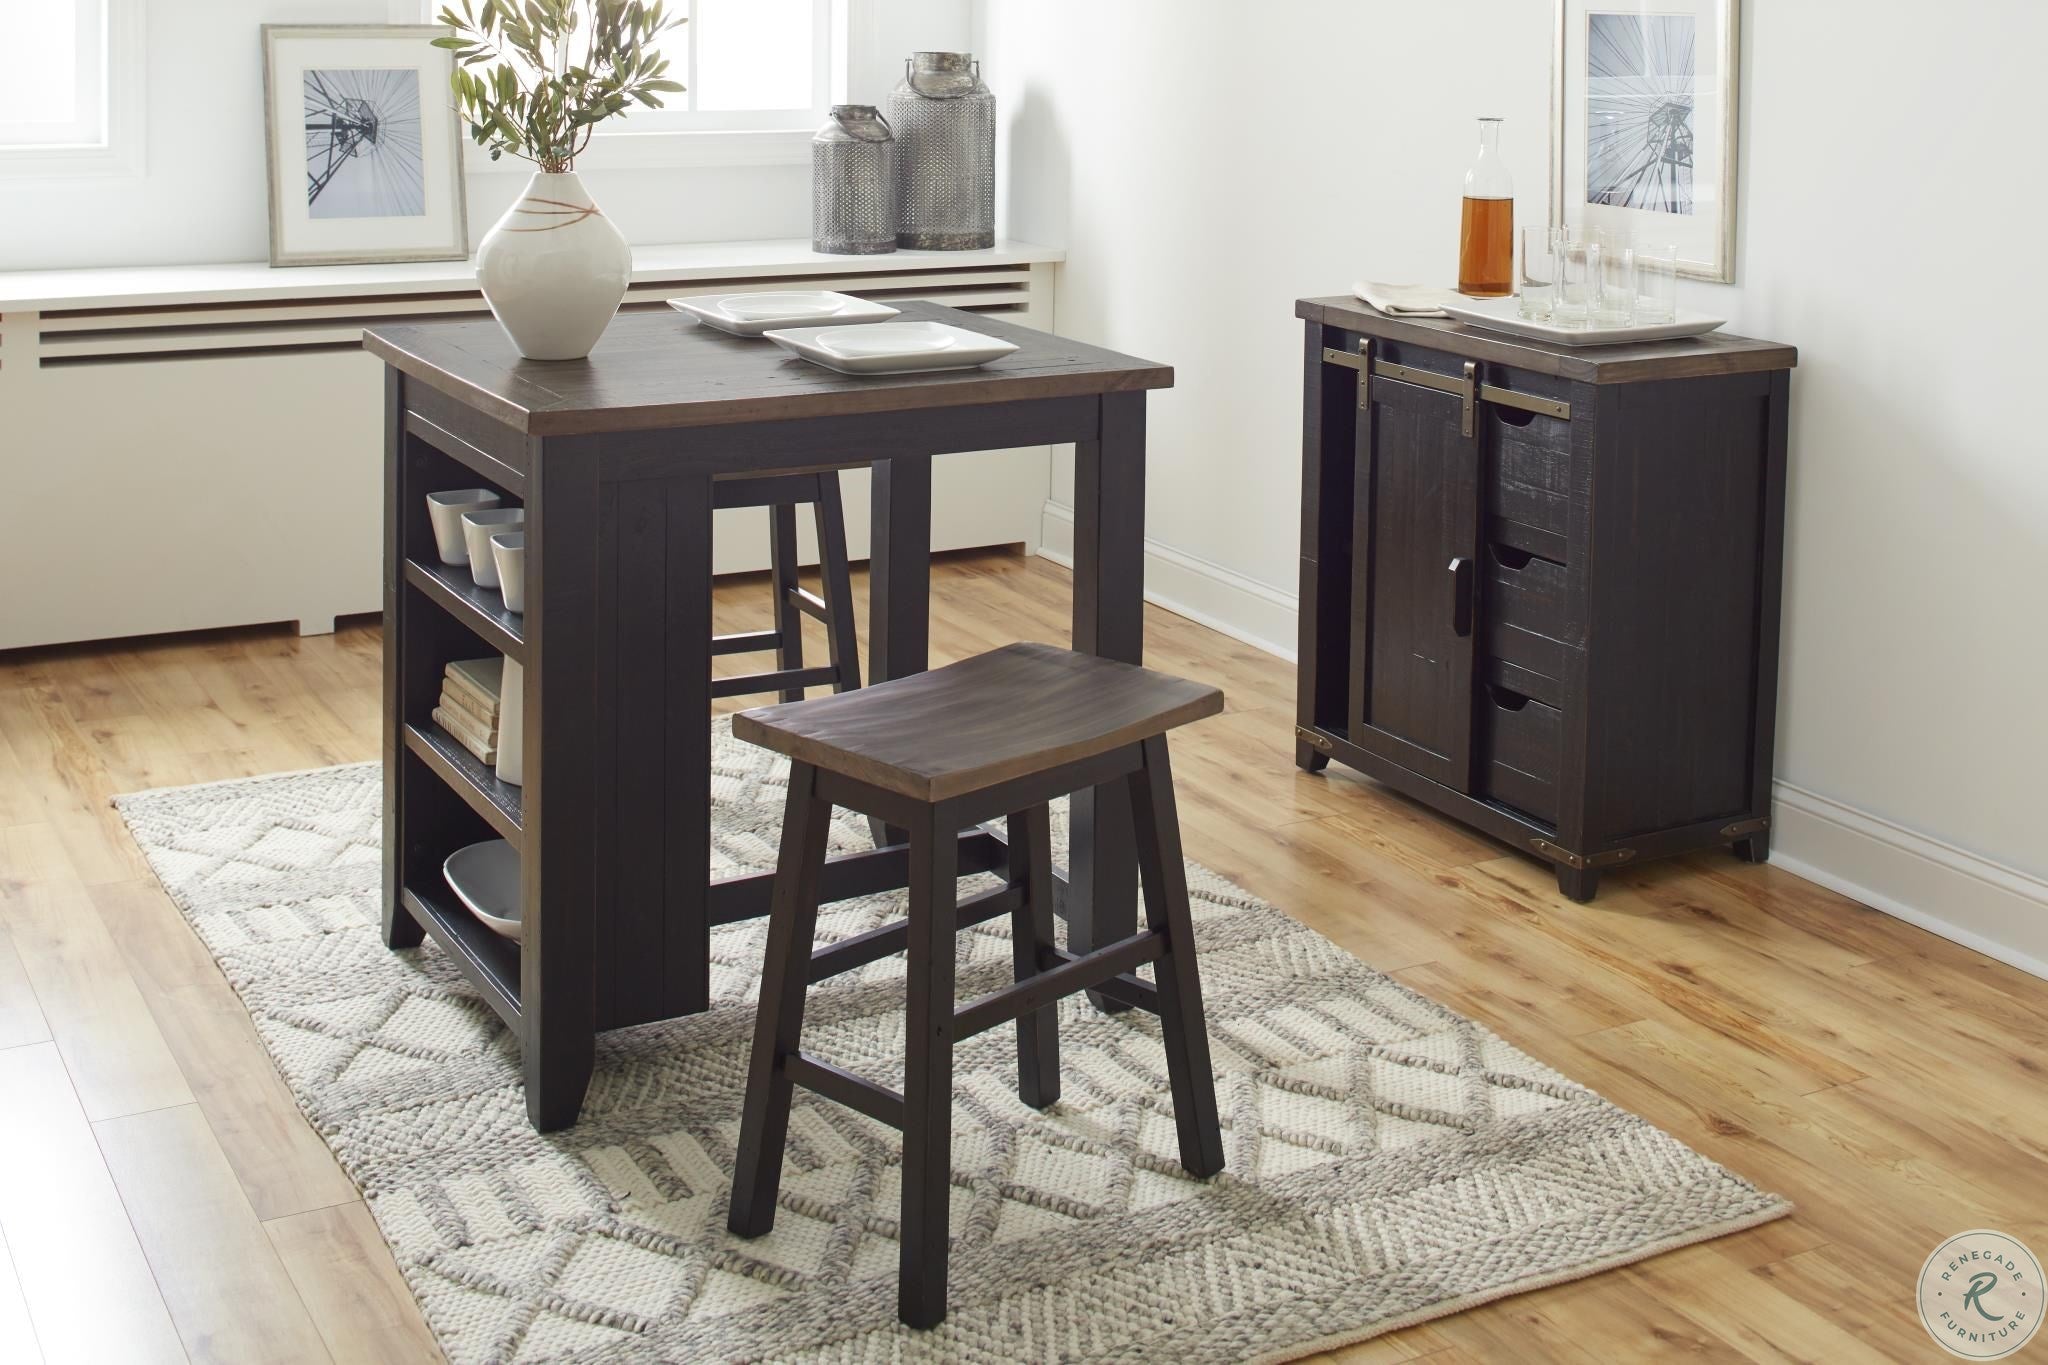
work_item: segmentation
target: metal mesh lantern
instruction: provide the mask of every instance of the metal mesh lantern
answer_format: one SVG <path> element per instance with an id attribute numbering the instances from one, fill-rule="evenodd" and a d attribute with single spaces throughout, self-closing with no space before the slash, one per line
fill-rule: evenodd
<path id="1" fill-rule="evenodd" d="M 988 249 L 994 246 L 995 150 L 995 99 L 980 79 L 978 63 L 967 53 L 918 52 L 906 64 L 906 75 L 891 94 L 888 110 L 897 135 L 898 246 L 915 249 L 950 250 Z"/>
<path id="2" fill-rule="evenodd" d="M 813 209 L 813 250 L 821 253 L 865 255 L 892 252 L 896 249 L 896 145 L 890 125 L 873 105 L 845 104 L 832 106 L 830 119 L 812 139 Z"/>

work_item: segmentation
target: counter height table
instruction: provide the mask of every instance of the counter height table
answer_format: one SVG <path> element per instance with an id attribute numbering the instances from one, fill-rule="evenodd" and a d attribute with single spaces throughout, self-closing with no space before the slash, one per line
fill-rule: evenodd
<path id="1" fill-rule="evenodd" d="M 663 310 L 621 314 L 586 361 L 524 361 L 491 319 L 376 326 L 364 345 L 386 363 L 384 938 L 395 949 L 435 937 L 521 1042 L 529 1118 L 543 1131 L 574 1123 L 592 1072 L 596 1032 L 705 1010 L 709 999 L 709 929 L 767 912 L 771 874 L 710 880 L 712 518 L 720 481 L 863 466 L 872 467 L 871 679 L 883 681 L 927 668 L 932 456 L 1070 442 L 1076 446 L 1073 648 L 1135 663 L 1141 660 L 1146 391 L 1171 385 L 1171 369 L 975 314 L 913 301 L 903 317 L 945 321 L 1018 343 L 1017 353 L 977 371 L 849 378 Z M 1120 783 L 1074 797 L 1069 880 L 1061 896 L 1074 951 L 1085 951 L 1135 932 L 1136 873 L 1130 814 Z M 526 507 L 526 611 L 519 615 L 435 553 L 425 495 L 485 483 Z M 522 663 L 524 786 L 506 785 L 431 720 L 446 663 L 495 652 Z M 492 934 L 448 890 L 440 865 L 456 848 L 495 836 L 519 850 L 523 939 Z M 828 863 L 822 893 L 830 901 L 906 885 L 908 848 L 895 843 Z M 962 835 L 960 874 L 1002 867 L 1007 851 L 991 830 Z"/>

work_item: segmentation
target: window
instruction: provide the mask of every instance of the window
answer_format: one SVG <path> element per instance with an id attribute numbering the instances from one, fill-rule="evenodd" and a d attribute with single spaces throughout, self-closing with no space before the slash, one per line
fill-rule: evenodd
<path id="1" fill-rule="evenodd" d="M 0 168 L 36 174 L 92 173 L 140 169 L 141 0 L 0 0 L 0 155 Z"/>
<path id="2" fill-rule="evenodd" d="M 665 34 L 663 49 L 671 64 L 669 75 L 688 87 L 683 94 L 665 96 L 663 109 L 638 108 L 600 125 L 577 164 L 579 169 L 808 161 L 810 136 L 824 120 L 844 81 L 849 15 L 876 0 L 667 0 L 669 11 L 687 16 L 687 22 Z M 525 164 L 467 157 L 468 171 L 521 171 Z M 422 8 L 430 22 L 445 0 L 422 0 Z M 0 0 L 1 6 L 41 0 Z"/>
<path id="3" fill-rule="evenodd" d="M 666 35 L 665 53 L 671 61 L 670 74 L 688 87 L 685 94 L 668 97 L 664 110 L 637 109 L 599 130 L 602 137 L 672 131 L 799 129 L 813 132 L 826 114 L 831 92 L 831 6 L 828 0 L 681 0 L 690 21 Z"/>

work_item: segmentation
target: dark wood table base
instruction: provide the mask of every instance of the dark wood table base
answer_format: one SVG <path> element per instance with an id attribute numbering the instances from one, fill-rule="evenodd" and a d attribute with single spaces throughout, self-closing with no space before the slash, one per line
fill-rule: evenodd
<path id="1" fill-rule="evenodd" d="M 872 470 L 870 680 L 921 672 L 928 666 L 932 456 L 1071 442 L 1077 451 L 1073 648 L 1131 662 L 1141 661 L 1145 390 L 1171 382 L 1166 368 L 932 304 L 909 304 L 905 315 L 938 317 L 1019 342 L 1019 353 L 983 370 L 882 380 L 849 380 L 668 314 L 622 315 L 587 362 L 522 362 L 489 320 L 394 326 L 367 333 L 367 346 L 387 361 L 384 938 L 399 948 L 433 935 L 521 1040 L 530 1118 L 542 1130 L 574 1123 L 591 1072 L 595 1032 L 707 1008 L 711 927 L 766 912 L 766 877 L 710 884 L 711 516 L 719 480 L 865 466 Z M 1128 798 L 1115 783 L 1074 798 L 1070 876 L 1060 903 L 1081 949 L 1129 935 L 1135 923 L 1137 876 Z M 424 495 L 484 481 L 526 506 L 527 611 L 520 617 L 433 554 Z M 494 651 L 524 663 L 524 787 L 504 785 L 430 722 L 445 663 Z M 495 836 L 520 849 L 524 940 L 516 946 L 482 928 L 447 892 L 439 865 L 458 846 Z M 907 884 L 906 854 L 892 846 L 829 865 L 826 884 L 854 895 Z M 999 838 L 970 831 L 960 848 L 963 869 L 1005 866 Z"/>

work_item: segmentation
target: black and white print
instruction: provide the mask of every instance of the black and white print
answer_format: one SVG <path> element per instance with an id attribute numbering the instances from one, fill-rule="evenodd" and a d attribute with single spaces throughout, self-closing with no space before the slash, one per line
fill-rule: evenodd
<path id="1" fill-rule="evenodd" d="M 306 69 L 303 78 L 306 192 L 309 215 L 316 219 L 347 219 L 421 217 L 427 213 L 427 193 L 422 141 L 420 74 L 417 69 Z"/>
<path id="2" fill-rule="evenodd" d="M 1694 149 L 1697 55 L 1695 18 L 1690 14 L 1589 13 L 1586 59 L 1586 195 L 1587 203 L 1690 216 L 1695 212 Z"/>

